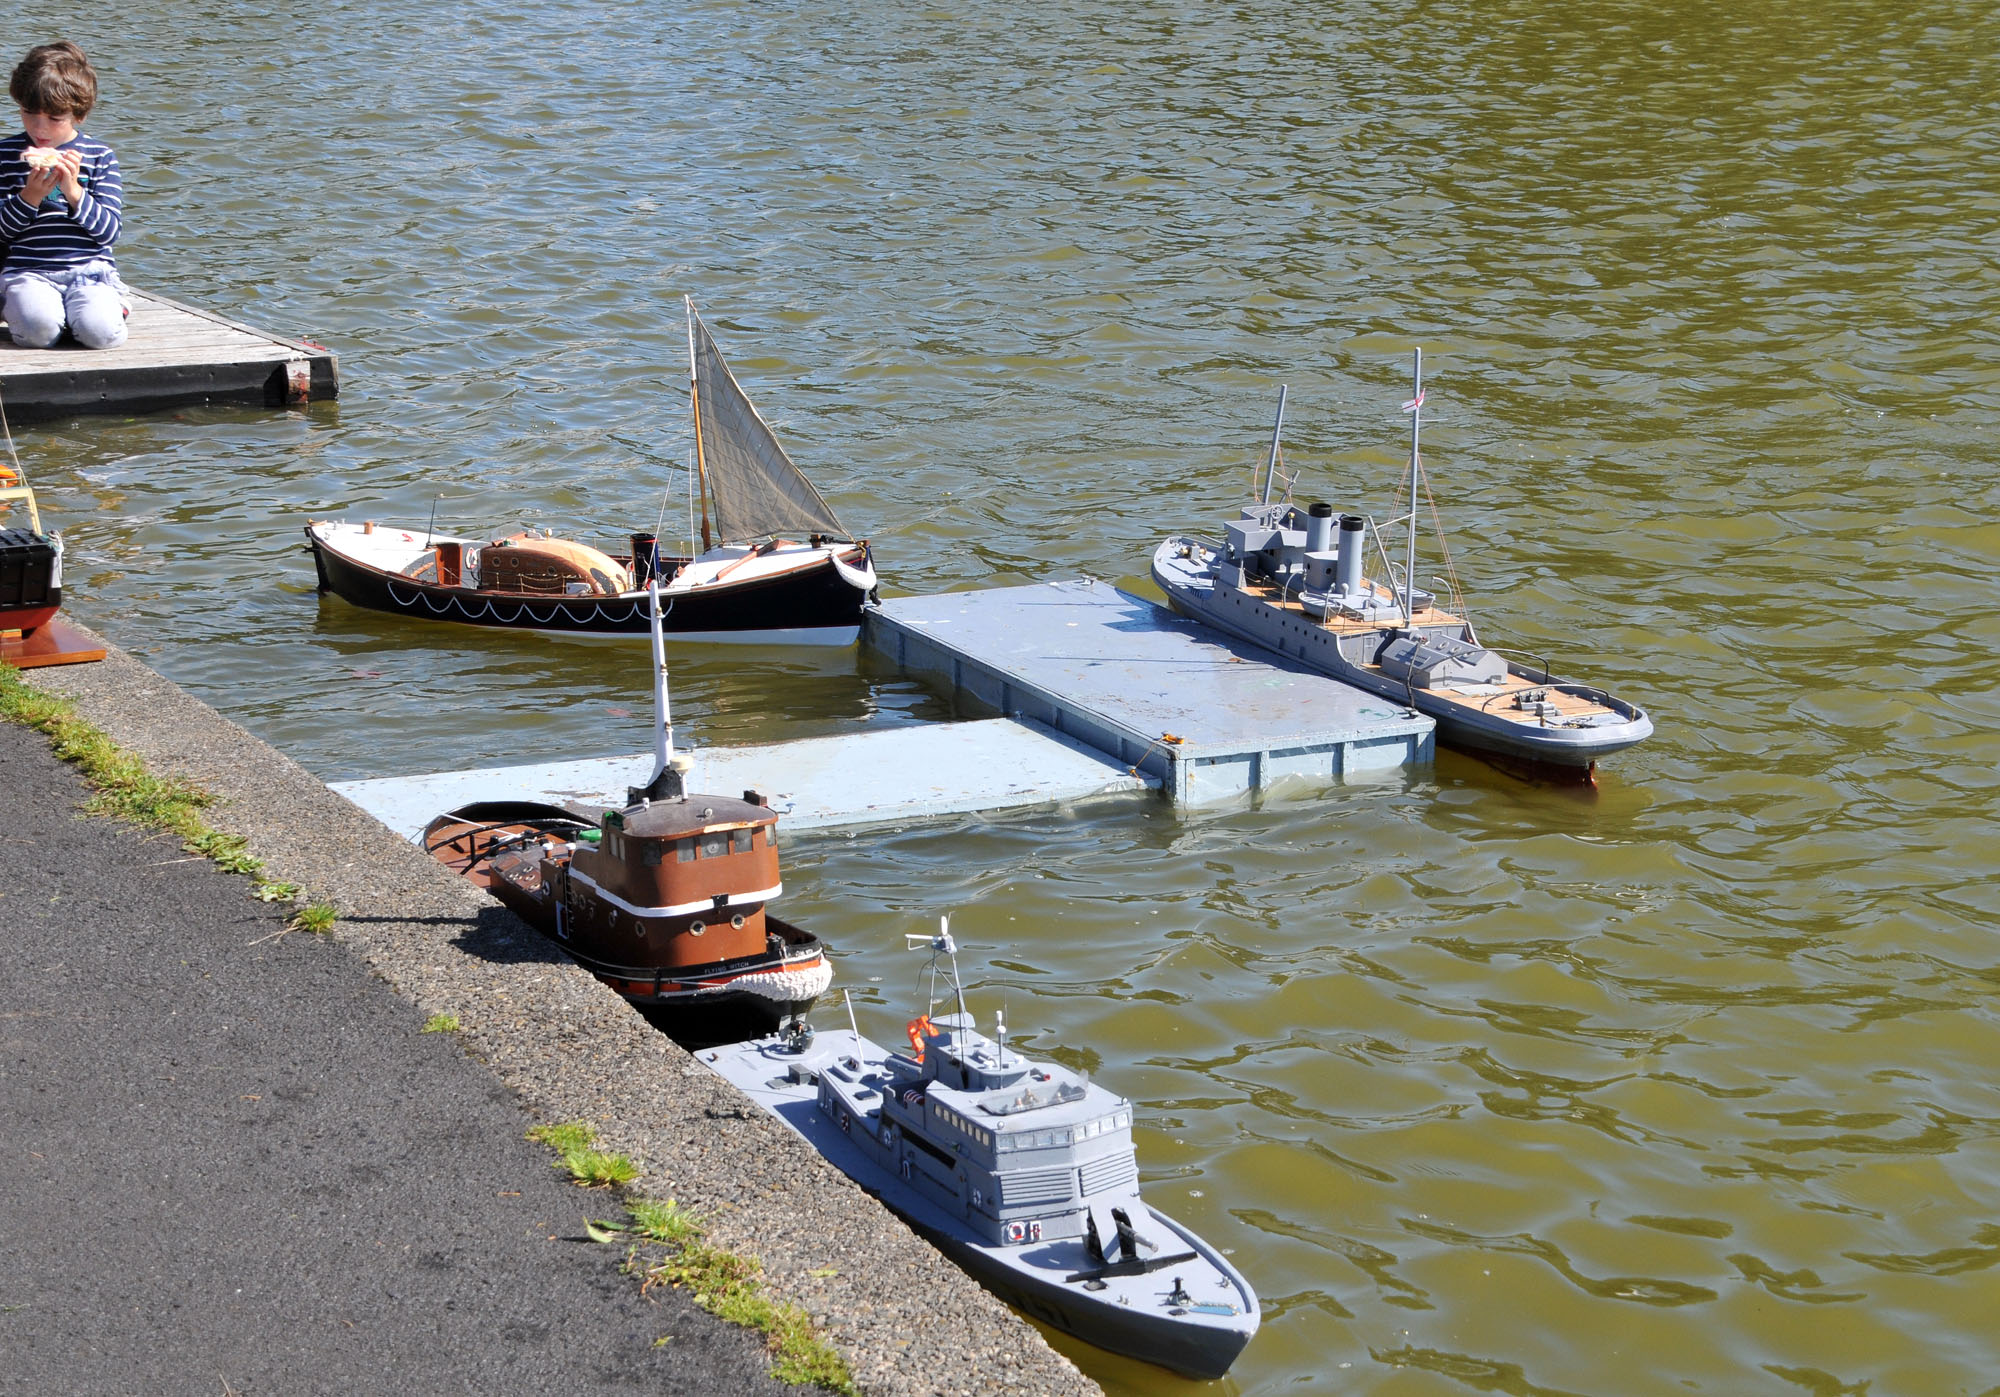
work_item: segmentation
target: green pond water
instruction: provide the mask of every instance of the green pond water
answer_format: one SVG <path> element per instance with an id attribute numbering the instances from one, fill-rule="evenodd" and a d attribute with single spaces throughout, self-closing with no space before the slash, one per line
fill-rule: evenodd
<path id="1" fill-rule="evenodd" d="M 888 590 L 919 593 L 1087 574 L 1139 587 L 1154 543 L 1234 511 L 1285 383 L 1299 495 L 1392 512 L 1411 347 L 1427 356 L 1426 460 L 1481 632 L 1639 700 L 1659 729 L 1585 791 L 1527 784 L 1455 754 L 1390 778 L 1191 813 L 1135 798 L 789 840 L 786 913 L 831 941 L 867 1032 L 899 1035 L 922 965 L 902 938 L 952 914 L 976 1007 L 1135 1100 L 1148 1196 L 1230 1251 L 1265 1299 L 1264 1329 L 1217 1392 L 1403 1394 L 1968 1394 L 2000 1389 L 2000 950 L 1994 943 L 2000 423 L 2000 20 L 1975 5 L 1369 3 L 881 5 L 356 0 L 322 7 L 114 0 L 64 24 L 100 64 L 104 102 L 88 127 L 118 147 L 130 198 L 121 264 L 132 283 L 337 350 L 343 396 L 299 414 L 216 409 L 55 422 L 15 432 L 49 514 L 68 532 L 73 612 L 326 779 L 643 750 L 649 715 L 645 647 L 491 637 L 360 612 L 317 594 L 299 530 L 308 516 L 438 522 L 478 534 L 532 523 L 599 540 L 686 513 L 683 293 L 693 294 L 753 397 L 850 525 L 874 537 Z M 853 652 L 673 650 L 676 715 L 697 744 L 773 740 L 950 716 L 943 701 Z M 1198 1386 L 1061 1341 L 1113 1393 L 1182 1393 Z M 56 21 L 14 7 L 19 49 Z"/>

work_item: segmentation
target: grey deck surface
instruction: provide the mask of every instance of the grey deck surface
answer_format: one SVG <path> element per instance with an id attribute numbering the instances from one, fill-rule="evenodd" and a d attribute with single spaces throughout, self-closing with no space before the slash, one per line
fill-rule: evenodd
<path id="1" fill-rule="evenodd" d="M 1175 615 L 1169 610 L 1105 584 L 1085 579 L 1009 588 L 891 599 L 866 616 L 865 640 L 909 674 L 933 680 L 1006 715 L 1031 718 L 1158 780 L 1177 802 L 1227 799 L 1285 777 L 1327 780 L 1429 760 L 1433 754 L 1432 720 Z"/>
<path id="2" fill-rule="evenodd" d="M 50 349 L 23 349 L 0 337 L 0 392 L 11 420 L 20 421 L 83 413 L 127 413 L 205 402 L 250 403 L 281 407 L 293 396 L 287 365 L 301 365 L 309 400 L 337 397 L 338 374 L 335 356 L 327 349 L 249 327 L 154 294 L 132 290 L 127 342 L 114 350 L 88 350 L 67 342 Z"/>
<path id="3" fill-rule="evenodd" d="M 768 745 L 695 749 L 687 789 L 730 794 L 754 788 L 768 797 L 790 831 L 1028 805 L 1145 789 L 1150 783 L 1065 739 L 1027 723 L 997 719 L 977 722 L 896 727 Z M 415 839 L 432 817 L 475 800 L 517 799 L 580 805 L 623 805 L 626 789 L 650 779 L 655 759 L 647 754 L 331 783 L 331 788 L 404 837 Z"/>

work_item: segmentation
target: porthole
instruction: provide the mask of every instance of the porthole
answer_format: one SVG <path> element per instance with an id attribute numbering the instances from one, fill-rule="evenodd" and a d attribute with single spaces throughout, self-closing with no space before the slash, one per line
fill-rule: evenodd
<path id="1" fill-rule="evenodd" d="M 741 914 L 737 914 L 731 917 L 731 925 L 733 929 L 741 930 L 745 924 L 745 917 Z"/>
<path id="2" fill-rule="evenodd" d="M 697 937 L 701 936 L 704 932 L 706 928 L 704 923 L 700 921 L 694 921 L 688 928 L 690 934 Z"/>

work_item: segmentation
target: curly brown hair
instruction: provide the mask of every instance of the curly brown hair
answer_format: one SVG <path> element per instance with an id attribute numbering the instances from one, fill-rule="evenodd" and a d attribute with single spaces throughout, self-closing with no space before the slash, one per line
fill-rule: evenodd
<path id="1" fill-rule="evenodd" d="M 83 50 L 74 43 L 66 40 L 34 47 L 14 68 L 8 89 L 15 103 L 25 112 L 52 117 L 67 117 L 78 122 L 91 112 L 97 97 L 97 78 Z"/>

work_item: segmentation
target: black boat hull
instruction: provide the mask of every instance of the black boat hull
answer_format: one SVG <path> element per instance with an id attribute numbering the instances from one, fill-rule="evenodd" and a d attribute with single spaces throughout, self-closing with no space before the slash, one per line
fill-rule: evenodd
<path id="1" fill-rule="evenodd" d="M 642 637 L 650 634 L 650 601 L 643 595 L 608 597 L 534 597 L 437 585 L 382 571 L 346 557 L 306 529 L 320 588 L 356 606 L 412 618 L 503 630 L 601 637 Z M 674 639 L 746 643 L 784 643 L 801 639 L 822 644 L 852 643 L 868 594 L 843 578 L 830 558 L 777 575 L 724 583 L 677 595 L 662 589 L 663 632 Z M 856 545 L 855 566 L 867 563 L 866 545 Z"/>

